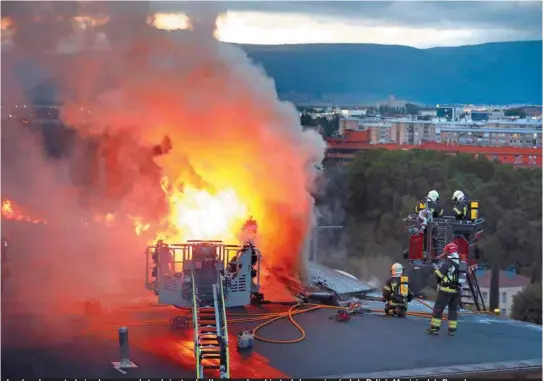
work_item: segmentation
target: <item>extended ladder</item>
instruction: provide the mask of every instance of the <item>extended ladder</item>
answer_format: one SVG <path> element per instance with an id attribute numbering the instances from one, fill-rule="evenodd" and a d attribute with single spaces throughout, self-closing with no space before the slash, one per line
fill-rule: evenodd
<path id="1" fill-rule="evenodd" d="M 198 379 L 204 378 L 204 372 L 207 370 L 213 370 L 218 371 L 220 379 L 226 379 L 230 378 L 230 372 L 228 348 L 228 336 L 225 303 L 224 298 L 223 277 L 219 274 L 214 283 L 207 282 L 192 270 L 193 298 L 193 315 L 194 337 L 194 347 L 196 362 L 196 371 Z"/>
<path id="2" fill-rule="evenodd" d="M 486 311 L 485 302 L 479 287 L 476 275 L 476 266 L 469 266 L 466 273 L 467 283 L 462 287 L 461 292 L 462 304 L 467 305 L 473 305 L 477 311 Z"/>

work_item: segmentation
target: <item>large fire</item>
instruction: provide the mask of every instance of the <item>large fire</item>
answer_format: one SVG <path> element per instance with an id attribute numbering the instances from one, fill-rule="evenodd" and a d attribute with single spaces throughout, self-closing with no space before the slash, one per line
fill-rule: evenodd
<path id="1" fill-rule="evenodd" d="M 167 199 L 169 212 L 164 219 L 164 231 L 157 234 L 156 239 L 160 239 L 174 243 L 180 243 L 190 240 L 221 240 L 227 243 L 236 243 L 239 238 L 239 234 L 248 216 L 248 205 L 241 201 L 233 189 L 227 189 L 213 193 L 206 190 L 199 190 L 190 185 L 171 189 L 168 185 L 168 181 L 164 179 L 162 185 Z M 46 224 L 45 220 L 36 217 L 28 213 L 21 207 L 11 200 L 2 201 L 2 217 L 8 220 Z M 132 221 L 135 234 L 140 235 L 152 226 L 141 217 L 128 215 L 128 219 Z M 114 226 L 117 219 L 113 213 L 107 213 L 94 216 L 93 221 L 108 226 Z"/>
<path id="2" fill-rule="evenodd" d="M 188 240 L 220 240 L 227 244 L 240 244 L 244 224 L 252 215 L 258 223 L 258 246 L 270 267 L 279 265 L 295 272 L 300 264 L 313 219 L 313 202 L 308 189 L 315 175 L 315 166 L 323 160 L 325 145 L 322 137 L 313 131 L 304 131 L 300 125 L 299 113 L 292 104 L 279 99 L 274 81 L 237 46 L 219 43 L 214 37 L 223 7 L 198 7 L 196 2 L 182 16 L 163 13 L 148 19 L 148 9 L 108 5 L 103 10 L 108 16 L 104 25 L 81 18 L 76 20 L 85 30 L 80 39 L 84 45 L 70 55 L 50 56 L 48 48 L 73 32 L 73 24 L 65 21 L 74 16 L 72 8 L 64 9 L 62 2 L 51 6 L 51 17 L 33 20 L 35 9 L 21 4 L 8 15 L 18 28 L 14 51 L 51 59 L 47 66 L 57 73 L 64 102 L 60 109 L 60 119 L 80 136 L 102 145 L 99 162 L 96 166 L 105 200 L 88 201 L 105 215 L 99 217 L 100 223 L 133 227 L 134 233 L 154 244 L 158 238 L 168 243 L 182 243 Z M 88 54 L 86 43 L 103 36 L 108 42 L 107 54 Z M 34 42 L 38 32 L 50 40 L 47 48 Z M 149 22 L 168 30 L 189 29 L 183 32 L 160 32 L 149 26 Z M 101 197 L 98 193 L 88 192 L 88 198 Z M 72 215 L 79 215 L 79 199 Z M 64 12 L 65 17 L 58 23 L 56 15 Z M 81 107 L 92 112 L 81 116 Z"/>
<path id="3" fill-rule="evenodd" d="M 169 190 L 165 179 L 163 185 L 169 205 L 170 212 L 166 219 L 170 230 L 164 233 L 160 234 L 158 238 L 171 242 L 180 243 L 189 240 L 221 240 L 227 243 L 235 243 L 241 229 L 248 216 L 248 205 L 241 201 L 233 189 L 227 189 L 219 191 L 213 194 L 206 190 L 199 190 L 189 185 L 179 189 Z"/>
<path id="4" fill-rule="evenodd" d="M 190 185 L 182 187 L 169 187 L 167 179 L 163 179 L 162 187 L 167 199 L 169 212 L 163 219 L 164 231 L 157 234 L 156 238 L 173 243 L 180 243 L 190 240 L 220 240 L 234 245 L 239 240 L 240 232 L 248 217 L 248 205 L 240 200 L 235 190 L 231 189 L 222 190 L 214 193 L 207 190 L 199 190 Z M 2 205 L 2 217 L 8 220 L 46 224 L 46 221 L 29 214 L 21 207 L 11 200 L 3 200 Z M 125 216 L 132 222 L 135 234 L 140 235 L 152 226 L 141 217 L 129 215 Z M 93 221 L 108 226 L 115 226 L 117 218 L 112 212 L 94 216 Z M 85 220 L 81 220 L 83 224 L 87 224 Z M 154 239 L 149 243 L 155 243 Z"/>

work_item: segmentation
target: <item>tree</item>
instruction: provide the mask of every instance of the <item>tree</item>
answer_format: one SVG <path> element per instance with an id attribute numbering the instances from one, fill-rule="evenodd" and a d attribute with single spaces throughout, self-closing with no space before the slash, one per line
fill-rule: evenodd
<path id="1" fill-rule="evenodd" d="M 542 325 L 542 287 L 541 283 L 532 283 L 523 290 L 513 296 L 512 317 L 515 319 L 537 324 Z"/>
<path id="2" fill-rule="evenodd" d="M 409 103 L 408 102 L 405 106 L 405 110 L 407 114 L 415 115 L 419 114 L 421 108 L 419 106 Z"/>
<path id="3" fill-rule="evenodd" d="M 311 126 L 313 121 L 312 116 L 304 112 L 301 115 L 300 121 L 302 126 Z"/>
<path id="4" fill-rule="evenodd" d="M 524 107 L 521 107 L 517 108 L 512 108 L 505 111 L 504 114 L 506 116 L 516 116 L 520 118 L 526 118 L 526 110 Z"/>

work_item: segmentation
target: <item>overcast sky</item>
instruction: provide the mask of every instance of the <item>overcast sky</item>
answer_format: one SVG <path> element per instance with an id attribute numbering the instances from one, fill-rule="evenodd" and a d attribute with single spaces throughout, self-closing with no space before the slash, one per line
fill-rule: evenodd
<path id="1" fill-rule="evenodd" d="M 240 2 L 220 1 L 209 5 L 227 13 L 219 19 L 218 36 L 221 40 L 232 42 L 264 44 L 301 43 L 322 42 L 326 43 L 341 42 L 357 42 L 407 45 L 422 48 L 438 46 L 451 46 L 489 42 L 542 39 L 542 2 L 514 1 L 462 1 L 418 2 L 410 1 L 380 2 L 359 1 L 347 2 L 313 1 L 309 2 L 295 1 L 248 1 Z M 170 13 L 183 12 L 187 5 L 179 2 L 153 2 L 152 7 L 156 11 Z"/>

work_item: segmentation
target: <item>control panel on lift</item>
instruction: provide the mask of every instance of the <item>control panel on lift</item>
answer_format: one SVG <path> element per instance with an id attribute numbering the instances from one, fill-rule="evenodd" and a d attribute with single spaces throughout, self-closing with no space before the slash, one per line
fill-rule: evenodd
<path id="1" fill-rule="evenodd" d="M 220 241 L 202 241 L 192 240 L 182 244 L 167 244 L 159 240 L 155 246 L 147 246 L 146 253 L 147 264 L 146 275 L 146 287 L 157 295 L 161 304 L 174 305 L 180 307 L 192 307 L 192 272 L 196 275 L 200 282 L 204 282 L 210 285 L 218 283 L 218 276 L 224 276 L 225 296 L 227 307 L 240 306 L 250 304 L 251 298 L 259 294 L 260 286 L 260 266 L 261 256 L 259 252 L 250 241 L 244 246 L 224 244 Z"/>

